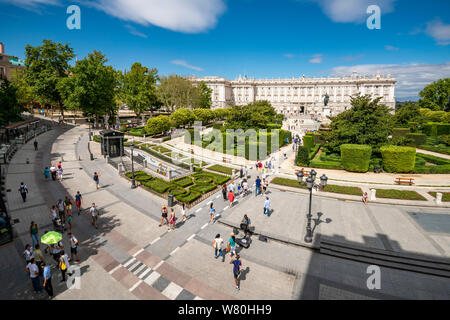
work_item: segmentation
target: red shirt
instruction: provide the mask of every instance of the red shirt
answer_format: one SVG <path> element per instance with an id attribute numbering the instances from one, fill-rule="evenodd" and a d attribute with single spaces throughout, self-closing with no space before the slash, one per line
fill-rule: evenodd
<path id="1" fill-rule="evenodd" d="M 229 201 L 232 202 L 234 201 L 234 193 L 230 191 L 228 195 Z"/>

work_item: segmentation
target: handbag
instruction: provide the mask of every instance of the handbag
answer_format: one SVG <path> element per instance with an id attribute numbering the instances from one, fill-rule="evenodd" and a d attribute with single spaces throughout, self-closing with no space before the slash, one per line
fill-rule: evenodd
<path id="1" fill-rule="evenodd" d="M 229 243 L 227 245 L 226 251 L 229 252 L 231 251 L 231 247 Z"/>

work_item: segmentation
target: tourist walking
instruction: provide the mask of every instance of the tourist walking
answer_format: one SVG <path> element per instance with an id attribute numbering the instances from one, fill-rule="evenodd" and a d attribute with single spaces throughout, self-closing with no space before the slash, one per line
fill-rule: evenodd
<path id="1" fill-rule="evenodd" d="M 56 222 L 58 218 L 57 209 L 55 205 L 53 205 L 51 209 L 50 216 L 52 220 L 54 228 L 58 227 L 57 226 L 57 222 Z"/>
<path id="2" fill-rule="evenodd" d="M 59 242 L 55 244 L 51 244 L 50 247 L 50 252 L 52 256 L 55 261 L 55 262 L 59 264 L 59 260 L 62 249 L 64 249 L 64 247 L 61 241 L 59 241 Z"/>
<path id="3" fill-rule="evenodd" d="M 40 249 L 40 245 L 38 244 L 35 245 L 34 253 L 34 257 L 39 270 L 40 275 L 42 275 L 42 269 L 41 267 L 43 262 L 45 262 L 44 256 L 43 255 Z"/>
<path id="4" fill-rule="evenodd" d="M 69 226 L 69 230 L 72 231 L 72 222 L 73 220 L 72 216 L 72 212 L 69 212 L 67 215 L 67 225 Z"/>
<path id="5" fill-rule="evenodd" d="M 267 179 L 263 178 L 262 183 L 262 193 L 265 194 L 267 189 L 267 185 L 268 185 L 266 180 Z"/>
<path id="6" fill-rule="evenodd" d="M 245 178 L 248 179 L 248 169 L 246 165 L 244 169 Z"/>
<path id="7" fill-rule="evenodd" d="M 80 191 L 77 191 L 77 194 L 75 195 L 76 205 L 78 210 L 78 214 L 79 216 L 81 211 L 81 207 L 82 195 L 80 193 Z"/>
<path id="8" fill-rule="evenodd" d="M 171 210 L 169 220 L 169 227 L 168 231 L 170 232 L 171 230 L 175 230 L 176 219 L 174 210 L 172 207 Z"/>
<path id="9" fill-rule="evenodd" d="M 56 167 L 52 165 L 49 170 L 50 170 L 51 176 L 53 181 L 56 181 L 57 169 Z"/>
<path id="10" fill-rule="evenodd" d="M 258 175 L 257 178 L 255 181 L 255 196 L 256 196 L 261 193 L 261 180 Z"/>
<path id="11" fill-rule="evenodd" d="M 244 195 L 245 197 L 248 193 L 249 186 L 247 181 L 248 180 L 244 179 L 243 184 Z"/>
<path id="12" fill-rule="evenodd" d="M 65 222 L 65 207 L 64 203 L 62 199 L 59 199 L 57 203 L 58 211 L 60 220 L 63 222 Z"/>
<path id="13" fill-rule="evenodd" d="M 224 201 L 228 200 L 227 199 L 227 187 L 226 183 L 222 185 L 222 193 Z"/>
<path id="14" fill-rule="evenodd" d="M 59 261 L 59 269 L 61 272 L 62 278 L 61 282 L 67 281 L 66 280 L 65 276 L 67 271 L 70 267 L 67 254 L 66 255 L 63 249 L 60 254 Z"/>
<path id="15" fill-rule="evenodd" d="M 33 288 L 36 293 L 38 293 L 42 291 L 42 289 L 39 276 L 39 270 L 34 258 L 31 258 L 30 262 L 27 264 L 26 269 L 29 274 L 32 284 Z"/>
<path id="16" fill-rule="evenodd" d="M 169 221 L 167 217 L 168 217 L 168 211 L 165 205 L 163 205 L 161 211 L 161 221 L 159 227 L 161 227 L 164 223 L 165 220 L 168 226 L 169 225 Z"/>
<path id="17" fill-rule="evenodd" d="M 28 194 L 28 189 L 26 185 L 25 186 L 24 182 L 21 182 L 21 183 L 18 190 L 19 190 L 19 194 L 20 193 L 24 203 L 25 201 L 26 203 L 27 192 Z"/>
<path id="18" fill-rule="evenodd" d="M 60 183 L 63 179 L 63 171 L 62 167 L 61 167 L 57 168 L 58 181 L 59 179 Z"/>
<path id="19" fill-rule="evenodd" d="M 214 205 L 211 201 L 209 212 L 210 212 L 210 223 L 214 223 L 215 210 Z"/>
<path id="20" fill-rule="evenodd" d="M 234 253 L 235 255 L 236 241 L 234 233 L 231 233 L 230 236 L 229 240 L 228 238 L 227 252 L 229 252 L 230 256 L 233 257 Z"/>
<path id="21" fill-rule="evenodd" d="M 100 173 L 94 172 L 93 180 L 95 181 L 97 191 L 99 188 L 99 179 Z"/>
<path id="22" fill-rule="evenodd" d="M 213 241 L 214 255 L 216 259 L 219 257 L 219 254 L 222 258 L 222 262 L 224 262 L 225 258 L 222 248 L 224 240 L 220 237 L 220 233 L 219 235 L 218 233 Z"/>
<path id="23" fill-rule="evenodd" d="M 186 212 L 185 203 L 182 203 L 181 214 L 182 212 L 182 216 L 181 218 L 183 223 L 187 218 L 186 215 Z"/>
<path id="24" fill-rule="evenodd" d="M 45 181 L 48 181 L 50 178 L 50 171 L 48 167 L 45 167 L 44 172 L 43 170 Z"/>
<path id="25" fill-rule="evenodd" d="M 270 216 L 271 212 L 270 211 L 270 202 L 269 197 L 266 197 L 266 199 L 264 205 L 264 215 Z"/>
<path id="26" fill-rule="evenodd" d="M 39 234 L 39 228 L 37 224 L 33 221 L 32 220 L 30 227 L 30 233 L 32 240 L 32 246 L 35 247 L 35 243 L 37 244 L 41 243 L 39 241 L 39 237 L 38 232 Z"/>
<path id="27" fill-rule="evenodd" d="M 76 260 L 78 263 L 80 260 L 78 252 L 78 246 L 79 242 L 71 232 L 69 232 L 68 235 L 70 241 L 71 249 L 71 256 L 69 260 L 69 262 L 73 260 L 73 256 L 75 255 L 77 259 Z"/>
<path id="28" fill-rule="evenodd" d="M 229 205 L 230 209 L 233 205 L 234 199 L 234 195 L 233 191 L 230 190 L 229 194 L 228 192 Z"/>
<path id="29" fill-rule="evenodd" d="M 98 211 L 95 205 L 95 203 L 92 203 L 90 210 L 90 215 L 92 219 L 92 225 L 97 229 L 98 229 L 97 224 L 98 215 Z"/>
<path id="30" fill-rule="evenodd" d="M 25 249 L 23 253 L 23 257 L 25 258 L 26 264 L 27 265 L 31 262 L 32 258 L 34 258 L 32 246 L 31 248 L 30 244 L 26 244 Z"/>
<path id="31" fill-rule="evenodd" d="M 236 287 L 237 290 L 240 290 L 239 283 L 238 279 L 240 274 L 240 269 L 242 265 L 239 254 L 238 256 L 237 254 L 234 260 L 233 258 L 230 262 L 230 264 L 233 264 L 233 274 Z"/>
<path id="32" fill-rule="evenodd" d="M 50 299 L 52 299 L 54 295 L 53 290 L 51 279 L 51 267 L 44 262 L 42 263 L 43 275 L 43 280 L 44 278 L 43 284 L 44 288 L 48 295 Z"/>
<path id="33" fill-rule="evenodd" d="M 38 143 L 36 139 L 33 144 L 34 144 L 34 148 L 36 152 L 38 149 Z"/>

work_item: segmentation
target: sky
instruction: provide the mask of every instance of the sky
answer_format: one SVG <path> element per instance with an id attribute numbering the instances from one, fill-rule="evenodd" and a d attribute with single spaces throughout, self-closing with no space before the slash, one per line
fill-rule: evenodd
<path id="1" fill-rule="evenodd" d="M 129 69 L 134 62 L 158 69 L 161 76 L 171 74 L 205 76 L 218 76 L 233 80 L 241 74 L 253 78 L 277 78 L 337 76 L 350 75 L 355 68 L 360 75 L 389 74 L 397 79 L 396 96 L 398 100 L 417 99 L 419 90 L 439 78 L 450 77 L 450 1 L 444 0 L 193 0 L 0 0 L 0 41 L 4 43 L 6 53 L 23 59 L 25 45 L 37 46 L 45 39 L 71 44 L 79 60 L 96 49 L 106 54 L 109 64 L 120 70 Z M 75 3 L 80 9 L 81 29 L 68 29 L 66 22 L 70 15 L 66 9 Z M 368 5 L 377 5 L 380 9 L 380 29 L 369 29 L 367 23 L 373 12 L 367 13 Z"/>

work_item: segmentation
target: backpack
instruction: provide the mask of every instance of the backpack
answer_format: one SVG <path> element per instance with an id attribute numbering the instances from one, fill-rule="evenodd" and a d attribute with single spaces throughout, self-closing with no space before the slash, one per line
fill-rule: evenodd
<path id="1" fill-rule="evenodd" d="M 60 270 L 64 271 L 65 269 L 66 271 L 66 267 L 67 268 L 63 258 L 61 256 L 61 263 Z"/>
<path id="2" fill-rule="evenodd" d="M 26 191 L 26 186 L 25 185 L 21 185 L 19 188 L 19 190 L 21 193 L 25 193 Z"/>

